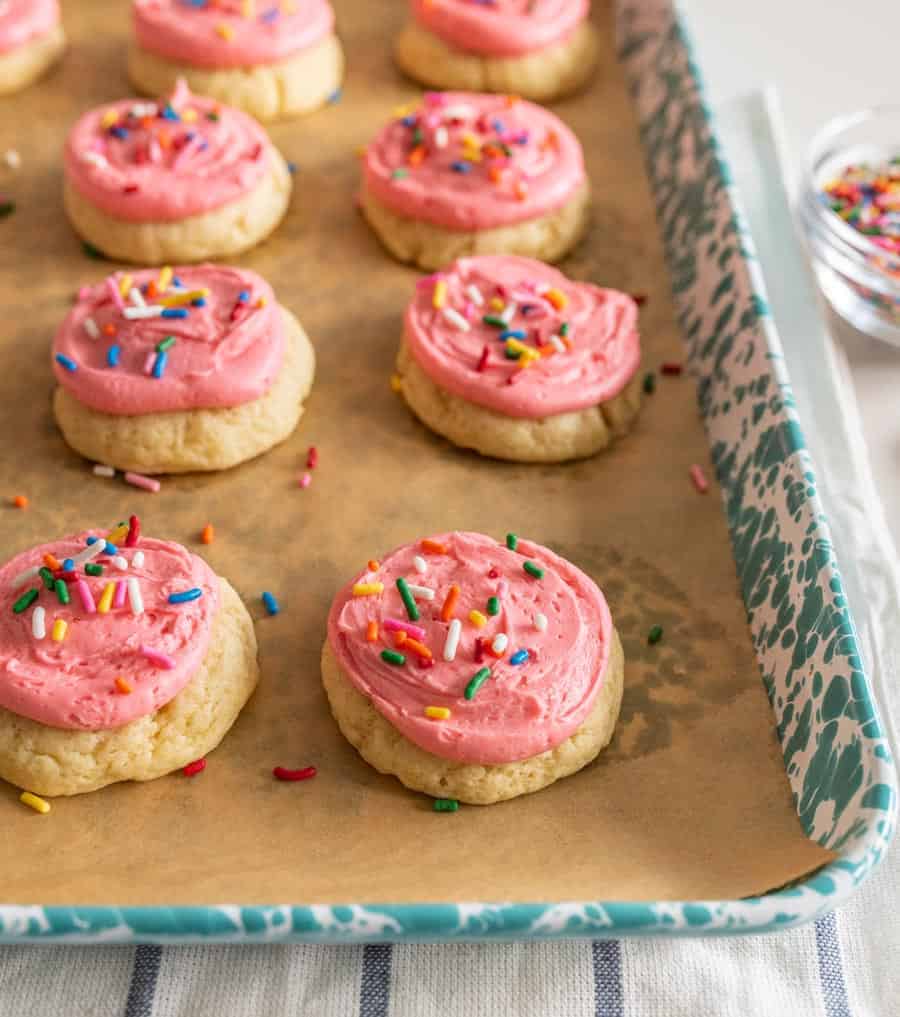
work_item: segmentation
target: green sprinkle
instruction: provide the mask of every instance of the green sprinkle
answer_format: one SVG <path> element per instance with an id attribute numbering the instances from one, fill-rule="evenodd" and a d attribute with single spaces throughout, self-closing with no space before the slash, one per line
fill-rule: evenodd
<path id="1" fill-rule="evenodd" d="M 511 532 L 506 535 L 506 545 L 508 549 L 512 551 L 516 551 L 518 542 L 518 538 L 516 534 Z"/>
<path id="2" fill-rule="evenodd" d="M 568 335 L 570 330 L 570 326 L 569 322 L 565 322 L 560 325 L 559 334 L 564 337 Z"/>
<path id="3" fill-rule="evenodd" d="M 499 599 L 495 596 L 491 596 L 487 602 L 487 611 L 488 615 L 493 616 L 497 615 L 500 609 L 499 604 Z"/>
<path id="4" fill-rule="evenodd" d="M 514 360 L 519 360 L 522 355 L 522 351 L 519 349 L 514 349 L 507 346 L 505 348 L 505 355 L 507 359 Z"/>
<path id="5" fill-rule="evenodd" d="M 490 677 L 490 668 L 484 666 L 476 673 L 466 686 L 464 695 L 467 700 L 473 699 L 481 687 Z"/>
<path id="6" fill-rule="evenodd" d="M 19 614 L 25 611 L 39 596 L 39 590 L 36 588 L 31 588 L 16 601 L 13 605 L 13 609 L 14 613 Z"/>
<path id="7" fill-rule="evenodd" d="M 409 174 L 409 170 L 401 167 L 393 170 L 391 175 L 393 179 L 401 179 L 407 177 Z"/>
<path id="8" fill-rule="evenodd" d="M 66 583 L 61 578 L 55 581 L 54 586 L 56 593 L 61 604 L 66 605 L 70 603 L 70 597 Z"/>
<path id="9" fill-rule="evenodd" d="M 411 592 L 405 579 L 401 577 L 397 579 L 396 584 L 399 591 L 410 620 L 415 621 L 419 619 L 420 615 L 419 610 Z"/>
<path id="10" fill-rule="evenodd" d="M 14 212 L 16 207 L 14 202 L 10 201 L 0 202 L 0 219 L 8 217 Z"/>
<path id="11" fill-rule="evenodd" d="M 484 324 L 498 328 L 504 329 L 508 328 L 506 322 L 498 316 L 494 315 L 485 315 L 482 320 Z"/>
<path id="12" fill-rule="evenodd" d="M 405 655 L 392 650 L 387 649 L 382 651 L 381 658 L 386 662 L 396 666 L 401 666 L 405 664 L 406 660 Z"/>
<path id="13" fill-rule="evenodd" d="M 664 630 L 662 626 L 658 625 L 654 625 L 649 631 L 647 639 L 649 644 L 652 645 L 658 643 L 662 638 Z"/>
<path id="14" fill-rule="evenodd" d="M 211 121 L 216 122 L 220 120 L 219 114 L 215 112 L 209 112 L 206 114 L 206 118 Z"/>
<path id="15" fill-rule="evenodd" d="M 643 382 L 643 391 L 647 394 L 651 394 L 655 391 L 656 385 L 656 375 L 652 372 L 650 372 L 645 375 Z"/>
<path id="16" fill-rule="evenodd" d="M 459 802 L 454 799 L 435 799 L 433 803 L 433 810 L 436 812 L 456 812 L 459 808 Z"/>
<path id="17" fill-rule="evenodd" d="M 417 146 L 423 143 L 424 139 L 423 131 L 418 127 L 414 130 L 412 139 L 415 146 Z"/>
<path id="18" fill-rule="evenodd" d="M 173 336 L 167 336 L 156 345 L 156 352 L 163 352 L 175 345 L 177 339 Z"/>
<path id="19" fill-rule="evenodd" d="M 85 571 L 88 575 L 95 576 L 99 576 L 103 574 L 103 566 L 95 563 L 88 563 L 85 567 Z"/>
<path id="20" fill-rule="evenodd" d="M 52 572 L 45 566 L 39 569 L 39 577 L 44 581 L 45 587 L 49 590 L 53 590 L 55 581 Z"/>
<path id="21" fill-rule="evenodd" d="M 545 571 L 533 562 L 529 561 L 525 561 L 523 564 L 524 571 L 536 579 L 542 579 Z"/>
<path id="22" fill-rule="evenodd" d="M 85 241 L 82 245 L 83 253 L 87 256 L 96 260 L 103 260 L 105 256 L 97 247 Z"/>

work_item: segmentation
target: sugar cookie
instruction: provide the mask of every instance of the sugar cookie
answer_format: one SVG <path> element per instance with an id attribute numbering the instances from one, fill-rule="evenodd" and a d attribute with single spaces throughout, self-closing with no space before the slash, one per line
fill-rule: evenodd
<path id="1" fill-rule="evenodd" d="M 57 0 L 5 0 L 0 6 L 0 95 L 7 95 L 18 91 L 36 80 L 57 61 L 64 51 L 66 42 Z"/>

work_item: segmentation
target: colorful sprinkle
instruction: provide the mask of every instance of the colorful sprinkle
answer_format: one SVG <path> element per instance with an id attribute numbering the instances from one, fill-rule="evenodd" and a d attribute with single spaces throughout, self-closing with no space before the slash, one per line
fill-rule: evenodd
<path id="1" fill-rule="evenodd" d="M 92 614 L 96 613 L 97 608 L 90 588 L 84 580 L 78 579 L 74 585 L 78 593 L 84 611 L 88 614 Z"/>
<path id="2" fill-rule="evenodd" d="M 381 652 L 381 659 L 390 664 L 397 666 L 401 666 L 406 663 L 406 659 L 405 655 L 389 649 L 386 649 Z"/>
<path id="3" fill-rule="evenodd" d="M 114 683 L 118 692 L 122 694 L 128 694 L 132 693 L 133 689 L 132 685 L 122 676 L 117 676 Z"/>
<path id="4" fill-rule="evenodd" d="M 152 493 L 158 493 L 160 489 L 161 485 L 159 481 L 154 479 L 134 472 L 129 471 L 124 474 L 124 480 L 129 484 Z"/>
<path id="5" fill-rule="evenodd" d="M 408 616 L 411 621 L 419 621 L 420 613 L 413 596 L 406 581 L 403 577 L 399 577 L 395 583 L 399 592 Z"/>
<path id="6" fill-rule="evenodd" d="M 56 362 L 60 364 L 65 369 L 70 372 L 75 372 L 78 366 L 75 361 L 61 353 L 56 353 L 55 358 Z"/>
<path id="7" fill-rule="evenodd" d="M 489 616 L 494 616 L 498 614 L 500 609 L 499 600 L 497 596 L 491 596 L 487 602 L 487 612 Z"/>
<path id="8" fill-rule="evenodd" d="M 202 758 L 185 765 L 182 769 L 183 776 L 192 777 L 197 775 L 205 770 L 207 763 L 206 758 Z"/>
<path id="9" fill-rule="evenodd" d="M 427 570 L 427 564 L 424 558 L 418 554 L 413 557 L 413 565 L 416 571 L 420 574 L 425 574 Z"/>
<path id="10" fill-rule="evenodd" d="M 408 588 L 413 597 L 426 600 L 433 600 L 435 596 L 435 591 L 431 588 L 415 584 L 407 583 Z"/>
<path id="11" fill-rule="evenodd" d="M 445 720 L 451 718 L 451 710 L 445 707 L 431 706 L 427 706 L 424 712 L 426 717 L 433 720 Z"/>
<path id="12" fill-rule="evenodd" d="M 185 591 L 173 593 L 169 595 L 167 599 L 170 604 L 179 604 L 189 602 L 198 599 L 202 596 L 202 591 L 198 588 L 193 588 Z M 277 613 L 277 604 L 275 611 L 270 611 L 270 613 Z M 266 597 L 264 593 L 263 597 L 264 601 Z"/>
<path id="13" fill-rule="evenodd" d="M 514 533 L 508 533 L 506 536 L 506 546 L 509 550 L 513 551 L 517 551 L 518 541 L 518 536 Z"/>
<path id="14" fill-rule="evenodd" d="M 659 624 L 652 626 L 648 633 L 647 640 L 650 645 L 658 643 L 662 639 L 664 632 L 663 627 Z"/>
<path id="15" fill-rule="evenodd" d="M 654 393 L 656 388 L 656 377 L 653 372 L 649 372 L 644 376 L 643 383 L 643 392 L 648 395 Z"/>
<path id="16" fill-rule="evenodd" d="M 683 369 L 682 364 L 677 362 L 664 362 L 660 368 L 662 374 L 670 376 L 677 376 L 681 374 Z"/>
<path id="17" fill-rule="evenodd" d="M 46 635 L 46 629 L 45 625 L 46 615 L 45 609 L 41 606 L 36 606 L 32 614 L 32 634 L 35 639 L 40 640 L 44 639 Z"/>
<path id="18" fill-rule="evenodd" d="M 539 579 L 543 578 L 544 574 L 544 570 L 535 563 L 530 561 L 525 561 L 523 564 L 523 568 L 525 572 L 534 578 Z"/>
<path id="19" fill-rule="evenodd" d="M 487 622 L 487 618 L 480 612 L 474 609 L 468 615 L 468 620 L 478 628 L 481 628 L 485 626 Z"/>
<path id="20" fill-rule="evenodd" d="M 529 658 L 529 651 L 526 649 L 520 649 L 513 654 L 510 658 L 510 664 L 515 665 L 520 665 L 526 662 Z"/>
<path id="21" fill-rule="evenodd" d="M 442 555 L 447 554 L 447 549 L 445 545 L 439 542 L 426 538 L 420 542 L 421 548 L 427 552 Z"/>
<path id="22" fill-rule="evenodd" d="M 202 543 L 207 545 L 212 543 L 214 539 L 215 533 L 213 525 L 211 523 L 207 523 L 201 532 L 200 539 Z"/>
<path id="23" fill-rule="evenodd" d="M 39 595 L 39 588 L 32 588 L 17 599 L 13 605 L 13 613 L 18 614 L 23 613 L 28 607 L 32 605 Z"/>
<path id="24" fill-rule="evenodd" d="M 701 466 L 697 464 L 693 464 L 690 468 L 689 473 L 691 479 L 697 491 L 702 494 L 708 492 L 708 482 L 704 472 Z"/>
<path id="25" fill-rule="evenodd" d="M 494 653 L 501 656 L 507 649 L 509 642 L 509 636 L 505 633 L 498 633 L 494 638 L 491 644 L 491 648 Z"/>
<path id="26" fill-rule="evenodd" d="M 279 604 L 275 597 L 271 592 L 266 591 L 262 593 L 262 600 L 266 610 L 270 616 L 278 614 L 280 610 Z"/>
<path id="27" fill-rule="evenodd" d="M 162 669 L 170 670 L 175 668 L 176 662 L 174 658 L 168 654 L 157 650 L 147 645 L 140 645 L 140 651 L 141 655 Z"/>
<path id="28" fill-rule="evenodd" d="M 443 650 L 443 659 L 448 662 L 454 661 L 457 653 L 461 635 L 462 627 L 462 622 L 458 619 L 454 619 L 450 622 Z"/>
<path id="29" fill-rule="evenodd" d="M 56 642 L 61 642 L 65 639 L 68 627 L 67 622 L 63 619 L 56 619 L 52 627 L 51 634 L 51 639 Z"/>
<path id="30" fill-rule="evenodd" d="M 130 577 L 126 580 L 130 607 L 133 615 L 138 616 L 142 614 L 144 610 L 143 600 L 138 580 L 134 577 Z"/>
<path id="31" fill-rule="evenodd" d="M 490 677 L 490 668 L 484 666 L 476 673 L 468 683 L 465 689 L 464 694 L 465 699 L 469 700 L 473 699 L 481 687 Z"/>
<path id="32" fill-rule="evenodd" d="M 384 584 L 378 581 L 366 583 L 355 583 L 352 589 L 352 595 L 356 597 L 377 595 L 382 593 L 384 589 Z"/>
<path id="33" fill-rule="evenodd" d="M 115 593 L 116 586 L 116 582 L 108 582 L 105 586 L 96 607 L 97 613 L 102 614 L 108 613 L 112 605 L 113 597 Z"/>
<path id="34" fill-rule="evenodd" d="M 548 620 L 545 614 L 538 612 L 534 615 L 534 625 L 537 630 L 543 632 L 547 630 L 548 624 Z"/>
<path id="35" fill-rule="evenodd" d="M 366 642 L 377 642 L 379 635 L 379 629 L 377 621 L 373 620 L 370 620 L 367 625 L 366 632 Z"/>
<path id="36" fill-rule="evenodd" d="M 425 628 L 413 624 L 407 621 L 392 618 L 388 618 L 384 620 L 383 626 L 386 631 L 397 632 L 403 632 L 416 639 L 425 639 L 427 634 Z"/>
<path id="37" fill-rule="evenodd" d="M 12 504 L 15 508 L 22 509 L 28 509 L 29 501 L 27 497 L 23 495 L 17 495 L 12 500 Z"/>
<path id="38" fill-rule="evenodd" d="M 316 767 L 312 766 L 299 769 L 289 769 L 279 766 L 273 768 L 273 776 L 280 781 L 289 782 L 295 782 L 304 781 L 313 778 L 317 775 L 317 771 Z"/>
<path id="39" fill-rule="evenodd" d="M 30 792 L 24 791 L 19 797 L 19 801 L 40 814 L 47 814 L 51 809 L 51 805 L 44 799 Z"/>
<path id="40" fill-rule="evenodd" d="M 54 589 L 61 605 L 68 605 L 70 602 L 70 595 L 66 584 L 61 578 L 54 581 Z"/>
<path id="41" fill-rule="evenodd" d="M 456 812 L 459 808 L 459 804 L 458 800 L 452 799 L 434 799 L 433 804 L 433 810 L 436 812 Z"/>
<path id="42" fill-rule="evenodd" d="M 439 279 L 435 284 L 432 295 L 432 306 L 436 309 L 440 309 L 444 307 L 446 303 L 447 291 L 447 283 L 445 279 Z"/>

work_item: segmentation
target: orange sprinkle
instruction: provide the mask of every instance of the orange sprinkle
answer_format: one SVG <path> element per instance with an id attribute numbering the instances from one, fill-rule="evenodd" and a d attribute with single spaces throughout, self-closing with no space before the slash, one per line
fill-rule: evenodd
<path id="1" fill-rule="evenodd" d="M 147 291 L 146 296 L 149 298 L 153 298 L 159 295 L 155 280 L 151 280 L 147 285 Z"/>
<path id="2" fill-rule="evenodd" d="M 147 130 L 151 129 L 154 124 L 154 118 L 147 116 L 141 118 L 140 123 L 142 129 Z"/>
<path id="3" fill-rule="evenodd" d="M 415 653 L 420 657 L 426 659 L 431 659 L 433 655 L 429 648 L 417 640 L 407 635 L 406 639 L 403 642 L 404 649 L 408 649 Z"/>
<path id="4" fill-rule="evenodd" d="M 517 200 L 524 201 L 528 194 L 528 186 L 521 180 L 516 182 L 514 192 Z"/>
<path id="5" fill-rule="evenodd" d="M 378 638 L 379 630 L 377 621 L 372 620 L 368 623 L 366 631 L 366 641 L 371 642 L 376 642 Z"/>
<path id="6" fill-rule="evenodd" d="M 408 635 L 405 631 L 401 630 L 396 632 L 394 638 L 396 646 L 401 646 L 405 645 L 408 639 Z"/>
<path id="7" fill-rule="evenodd" d="M 133 690 L 131 685 L 123 676 L 118 676 L 115 680 L 115 685 L 118 691 L 123 694 L 130 694 Z"/>
<path id="8" fill-rule="evenodd" d="M 367 566 L 369 571 L 374 572 L 378 571 L 380 567 L 380 563 L 376 560 L 368 560 Z"/>
<path id="9" fill-rule="evenodd" d="M 567 306 L 568 300 L 565 294 L 555 288 L 551 288 L 543 294 L 545 299 L 552 304 L 555 309 L 562 310 Z"/>
<path id="10" fill-rule="evenodd" d="M 447 554 L 447 549 L 445 545 L 439 542 L 427 538 L 422 540 L 420 545 L 423 550 L 436 554 Z"/>
<path id="11" fill-rule="evenodd" d="M 418 146 L 409 153 L 407 159 L 408 163 L 413 166 L 417 166 L 424 160 L 426 153 L 424 146 Z"/>
<path id="12" fill-rule="evenodd" d="M 207 523 L 204 527 L 201 533 L 201 542 L 205 544 L 211 544 L 214 539 L 214 528 L 211 523 Z"/>
<path id="13" fill-rule="evenodd" d="M 456 584 L 452 584 L 449 589 L 441 610 L 441 617 L 442 621 L 449 621 L 453 618 L 460 593 L 460 587 Z"/>
<path id="14" fill-rule="evenodd" d="M 44 564 L 52 571 L 57 571 L 61 570 L 61 564 L 55 556 L 48 552 L 43 555 Z"/>
<path id="15" fill-rule="evenodd" d="M 489 171 L 489 176 L 491 181 L 496 184 L 502 180 L 503 174 L 503 170 L 498 167 L 492 167 Z"/>
<path id="16" fill-rule="evenodd" d="M 103 327 L 103 331 L 105 335 L 110 336 L 115 336 L 116 332 L 116 328 L 115 324 L 111 323 L 106 323 Z"/>
<path id="17" fill-rule="evenodd" d="M 512 107 L 516 105 L 521 100 L 519 96 L 515 94 L 509 94 L 505 96 L 507 106 Z"/>
<path id="18" fill-rule="evenodd" d="M 264 296 L 260 296 L 258 299 L 256 304 L 257 308 L 262 308 L 267 306 L 267 298 Z"/>
<path id="19" fill-rule="evenodd" d="M 14 507 L 21 509 L 27 509 L 29 502 L 27 497 L 23 495 L 18 495 L 13 498 L 12 503 Z"/>
<path id="20" fill-rule="evenodd" d="M 172 137 L 170 131 L 165 128 L 160 128 L 156 134 L 157 140 L 163 150 L 166 150 L 170 148 L 172 144 Z"/>

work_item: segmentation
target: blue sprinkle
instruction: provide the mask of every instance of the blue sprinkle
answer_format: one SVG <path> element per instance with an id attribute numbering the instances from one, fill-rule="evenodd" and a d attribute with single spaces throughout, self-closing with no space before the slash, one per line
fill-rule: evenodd
<path id="1" fill-rule="evenodd" d="M 179 277 L 173 275 L 172 284 L 177 287 L 181 287 L 182 283 Z M 188 136 L 190 139 L 194 136 L 192 131 Z"/>
<path id="2" fill-rule="evenodd" d="M 73 372 L 77 370 L 77 366 L 76 362 L 61 353 L 57 353 L 55 357 L 56 362 L 58 363 L 68 371 Z"/>
<path id="3" fill-rule="evenodd" d="M 326 103 L 330 104 L 334 104 L 340 101 L 342 94 L 342 88 L 338 87 L 326 98 Z"/>
<path id="4" fill-rule="evenodd" d="M 291 175 L 296 174 L 298 168 L 296 162 L 289 161 L 287 164 L 288 170 Z"/>
<path id="5" fill-rule="evenodd" d="M 161 378 L 165 370 L 168 357 L 166 350 L 157 352 L 152 371 L 152 377 L 157 380 Z"/>
<path id="6" fill-rule="evenodd" d="M 529 653 L 527 649 L 521 649 L 512 655 L 510 659 L 510 664 L 517 665 L 525 663 L 529 658 Z"/>
<path id="7" fill-rule="evenodd" d="M 119 126 L 114 126 L 109 129 L 110 134 L 120 139 L 126 139 L 130 133 L 126 128 Z"/>
<path id="8" fill-rule="evenodd" d="M 119 345 L 112 345 L 107 349 L 106 360 L 108 367 L 115 367 L 119 365 L 120 349 Z"/>
<path id="9" fill-rule="evenodd" d="M 505 340 L 511 338 L 522 340 L 526 339 L 526 332 L 519 329 L 508 329 L 501 332 L 499 336 L 499 340 Z"/>
<path id="10" fill-rule="evenodd" d="M 73 571 L 75 567 L 74 560 L 70 558 L 67 558 L 63 561 L 62 566 L 64 571 Z"/>
<path id="11" fill-rule="evenodd" d="M 267 591 L 262 593 L 262 599 L 265 607 L 269 615 L 275 615 L 279 613 L 280 609 L 278 602 L 272 593 Z"/>
<path id="12" fill-rule="evenodd" d="M 468 173 L 471 169 L 471 164 L 465 161 L 453 161 L 451 165 L 452 170 L 458 173 Z"/>
<path id="13" fill-rule="evenodd" d="M 418 119 L 416 115 L 409 115 L 402 118 L 401 122 L 404 126 L 409 127 L 414 127 L 418 124 Z"/>
<path id="14" fill-rule="evenodd" d="M 167 104 L 162 113 L 162 118 L 172 121 L 179 122 L 180 118 L 176 111 L 172 108 L 170 104 Z"/>
<path id="15" fill-rule="evenodd" d="M 238 301 L 242 303 L 246 303 L 250 297 L 250 291 L 245 290 L 240 292 L 238 297 Z"/>
<path id="16" fill-rule="evenodd" d="M 276 20 L 280 16 L 280 12 L 279 8 L 275 7 L 261 14 L 259 20 L 266 22 L 271 22 Z"/>
<path id="17" fill-rule="evenodd" d="M 89 536 L 86 540 L 86 545 L 90 546 L 97 542 L 98 538 L 94 536 Z"/>
<path id="18" fill-rule="evenodd" d="M 202 307 L 206 306 L 206 299 L 201 297 L 191 301 L 191 305 L 195 307 Z"/>
<path id="19" fill-rule="evenodd" d="M 189 311 L 184 308 L 164 308 L 160 317 L 174 319 L 181 319 L 189 317 Z"/>
<path id="20" fill-rule="evenodd" d="M 117 547 L 108 541 L 104 541 L 104 549 L 102 553 L 106 555 L 117 555 Z"/>
<path id="21" fill-rule="evenodd" d="M 177 604 L 196 600 L 202 596 L 202 591 L 198 588 L 193 588 L 183 592 L 173 593 L 168 596 L 168 603 Z"/>
<path id="22" fill-rule="evenodd" d="M 496 132 L 501 134 L 504 132 L 505 128 L 503 121 L 499 118 L 495 118 L 491 123 L 493 128 Z"/>

